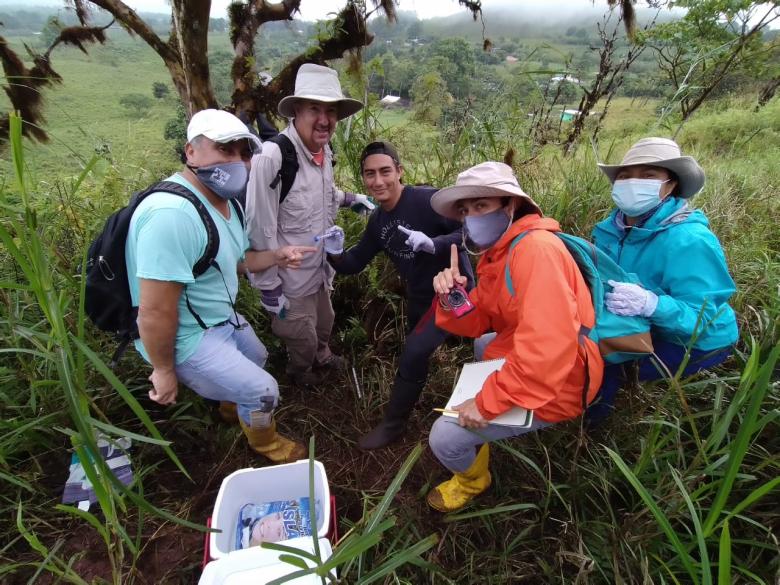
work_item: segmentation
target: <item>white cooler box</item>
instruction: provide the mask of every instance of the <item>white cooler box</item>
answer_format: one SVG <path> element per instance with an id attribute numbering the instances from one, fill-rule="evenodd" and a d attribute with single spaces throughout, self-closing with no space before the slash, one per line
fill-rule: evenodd
<path id="1" fill-rule="evenodd" d="M 251 468 L 239 470 L 224 478 L 217 496 L 210 526 L 221 531 L 209 533 L 208 555 L 211 561 L 205 567 L 199 585 L 226 585 L 261 584 L 297 570 L 294 566 L 277 560 L 280 553 L 259 546 L 235 551 L 236 527 L 240 509 L 244 504 L 296 499 L 309 496 L 309 460 L 303 460 L 292 463 L 261 468 Z M 328 482 L 324 467 L 320 462 L 314 460 L 314 499 L 319 502 L 319 513 L 317 519 L 317 530 L 322 558 L 326 560 L 332 553 L 331 543 L 326 538 L 330 524 L 331 500 Z M 279 543 L 313 552 L 313 537 L 302 537 Z M 309 581 L 310 576 L 290 581 L 297 584 L 318 583 L 317 579 Z"/>
<path id="2" fill-rule="evenodd" d="M 260 547 L 254 547 L 246 549 L 235 551 L 220 559 L 207 564 L 197 585 L 264 585 L 272 580 L 300 570 L 299 568 L 279 560 L 279 555 L 286 554 Z M 310 536 L 280 542 L 279 544 L 290 546 L 312 553 L 314 552 L 313 540 Z M 320 578 L 313 574 L 287 581 L 292 585 L 317 585 L 322 584 Z M 331 556 L 332 550 L 330 542 L 324 538 L 319 538 L 320 555 L 324 561 Z M 308 566 L 314 566 L 310 560 L 304 559 Z M 334 569 L 331 574 L 335 580 L 337 576 Z"/>
<path id="3" fill-rule="evenodd" d="M 245 504 L 294 499 L 309 496 L 309 460 L 302 460 L 297 462 L 261 468 L 251 468 L 239 470 L 224 478 L 217 496 L 211 522 L 211 527 L 222 531 L 210 533 L 209 540 L 210 559 L 217 560 L 234 551 L 236 526 L 240 510 Z M 326 537 L 330 521 L 330 494 L 328 482 L 324 467 L 320 462 L 314 460 L 314 494 L 320 505 L 320 513 L 317 519 L 317 533 L 320 538 Z"/>

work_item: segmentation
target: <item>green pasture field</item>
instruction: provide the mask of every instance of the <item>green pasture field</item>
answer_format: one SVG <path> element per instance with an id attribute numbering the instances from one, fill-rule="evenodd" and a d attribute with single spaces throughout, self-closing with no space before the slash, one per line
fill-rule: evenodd
<path id="1" fill-rule="evenodd" d="M 177 100 L 170 78 L 161 60 L 148 46 L 117 30 L 106 45 L 92 47 L 87 55 L 74 48 L 60 48 L 53 55 L 53 65 L 64 81 L 45 90 L 46 130 L 51 140 L 46 144 L 26 144 L 26 154 L 30 172 L 35 179 L 44 180 L 69 173 L 86 163 L 93 153 L 99 153 L 122 165 L 128 165 L 128 173 L 146 175 L 146 171 L 159 172 L 162 166 L 177 163 L 172 148 L 163 138 L 163 130 L 166 122 L 175 115 Z M 118 103 L 122 96 L 134 93 L 142 94 L 151 98 L 152 104 L 148 111 L 138 117 Z M 161 81 L 170 87 L 169 97 L 159 100 L 152 96 L 152 84 Z M 22 41 L 36 43 L 36 37 L 26 38 L 10 38 L 11 46 L 18 49 Z M 3 94 L 0 107 L 7 108 L 7 97 Z"/>
<path id="2" fill-rule="evenodd" d="M 707 173 L 707 185 L 693 203 L 705 211 L 724 248 L 738 291 L 733 300 L 742 334 L 733 356 L 723 367 L 688 380 L 678 377 L 621 391 L 616 412 L 602 428 L 585 433 L 578 420 L 494 446 L 491 457 L 492 487 L 461 513 L 443 517 L 426 507 L 425 493 L 448 475 L 425 448 L 433 407 L 444 405 L 461 363 L 473 359 L 468 340 L 451 339 L 434 354 L 428 383 L 405 439 L 392 448 L 368 454 L 358 451 L 355 439 L 377 421 L 388 396 L 404 336 L 403 286 L 387 260 L 378 257 L 363 274 L 336 278 L 334 346 L 356 369 L 312 392 L 297 389 L 284 375 L 284 354 L 253 289 L 242 285 L 238 306 L 270 349 L 269 372 L 278 377 L 284 402 L 277 414 L 282 431 L 300 440 L 315 437 L 314 456 L 325 464 L 337 503 L 343 583 L 521 584 L 776 584 L 780 570 L 777 531 L 780 458 L 778 360 L 780 338 L 780 99 L 754 113 L 755 95 L 727 97 L 700 110 L 677 134 L 684 151 L 697 157 Z M 122 94 L 152 92 L 153 81 L 170 83 L 160 60 L 141 44 L 119 37 L 109 47 L 91 49 L 89 57 L 72 50 L 57 51 L 55 64 L 65 83 L 47 92 L 49 145 L 15 141 L 0 162 L 0 583 L 193 584 L 199 577 L 204 527 L 222 478 L 236 469 L 266 464 L 248 449 L 237 428 L 220 422 L 215 407 L 182 388 L 176 405 L 165 409 L 147 399 L 149 368 L 130 350 L 112 377 L 105 366 L 115 346 L 111 339 L 92 330 L 80 314 L 78 265 L 96 227 L 135 190 L 179 167 L 163 135 L 164 124 L 174 115 L 175 99 L 156 100 L 147 115 L 136 119 L 118 104 Z M 441 128 L 414 122 L 407 111 L 373 106 L 354 118 L 347 138 L 342 123 L 336 138 L 339 184 L 360 191 L 356 160 L 363 143 L 383 136 L 399 145 L 408 183 L 451 184 L 460 170 L 487 159 L 500 160 L 511 146 L 520 183 L 567 232 L 586 236 L 612 206 L 608 184 L 596 166 L 597 160 L 618 161 L 632 141 L 650 134 L 670 136 L 679 130 L 674 116 L 660 117 L 660 102 L 619 98 L 612 103 L 594 152 L 587 133 L 569 157 L 555 144 L 530 145 L 525 113 L 489 109 Z M 59 504 L 72 448 L 86 460 L 94 431 L 133 438 L 134 489 L 124 492 L 103 476 L 95 476 L 102 500 L 87 515 Z M 365 218 L 343 210 L 338 219 L 353 244 L 365 228 Z"/>

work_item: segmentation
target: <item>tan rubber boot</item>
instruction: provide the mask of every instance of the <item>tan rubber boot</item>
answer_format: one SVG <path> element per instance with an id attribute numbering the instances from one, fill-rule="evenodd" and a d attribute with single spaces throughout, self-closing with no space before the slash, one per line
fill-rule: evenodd
<path id="1" fill-rule="evenodd" d="M 276 432 L 276 423 L 274 419 L 268 427 L 256 429 L 251 428 L 239 419 L 243 431 L 247 438 L 249 444 L 252 449 L 259 454 L 264 456 L 274 463 L 284 463 L 293 462 L 307 457 L 307 450 L 302 444 L 284 437 Z"/>
<path id="2" fill-rule="evenodd" d="M 232 424 L 238 424 L 239 418 L 238 419 L 237 407 L 236 403 L 227 401 L 220 401 L 219 406 L 219 414 L 221 418 L 225 423 Z"/>
<path id="3" fill-rule="evenodd" d="M 475 460 L 469 469 L 461 473 L 455 473 L 451 479 L 442 483 L 428 493 L 427 502 L 433 508 L 441 512 L 453 512 L 461 509 L 475 497 L 486 490 L 491 484 L 491 476 L 488 469 L 489 457 L 489 446 L 486 442 L 480 449 Z"/>

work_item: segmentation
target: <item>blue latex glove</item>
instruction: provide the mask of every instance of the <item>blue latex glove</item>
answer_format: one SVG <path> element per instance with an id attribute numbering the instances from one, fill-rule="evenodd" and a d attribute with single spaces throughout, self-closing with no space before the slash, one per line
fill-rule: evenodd
<path id="1" fill-rule="evenodd" d="M 640 316 L 648 318 L 655 312 L 658 302 L 658 296 L 651 291 L 647 290 L 637 284 L 619 282 L 611 280 L 607 282 L 613 287 L 613 291 L 605 295 L 605 303 L 609 311 L 622 316 Z"/>
<path id="2" fill-rule="evenodd" d="M 265 310 L 278 316 L 283 319 L 289 306 L 289 302 L 282 292 L 282 286 L 280 285 L 271 290 L 261 290 L 261 304 Z"/>
<path id="3" fill-rule="evenodd" d="M 421 250 L 430 254 L 435 254 L 435 246 L 431 238 L 422 232 L 408 229 L 398 224 L 397 229 L 407 236 L 405 244 L 411 247 L 416 252 Z"/>
<path id="4" fill-rule="evenodd" d="M 356 193 L 354 196 L 354 200 L 350 206 L 351 210 L 360 213 L 369 213 L 373 211 L 376 207 L 376 205 L 371 198 L 364 194 Z"/>
<path id="5" fill-rule="evenodd" d="M 325 252 L 329 254 L 338 255 L 343 253 L 343 248 L 345 239 L 345 235 L 342 228 L 334 225 L 322 234 L 314 237 L 314 241 L 318 242 L 322 241 Z"/>

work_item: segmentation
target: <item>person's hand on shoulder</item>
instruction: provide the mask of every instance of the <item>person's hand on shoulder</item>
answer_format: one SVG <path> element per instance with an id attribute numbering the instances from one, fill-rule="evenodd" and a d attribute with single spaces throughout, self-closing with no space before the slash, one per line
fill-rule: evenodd
<path id="1" fill-rule="evenodd" d="M 375 202 L 367 195 L 359 193 L 354 193 L 354 199 L 349 208 L 356 213 L 369 214 L 376 208 Z"/>

